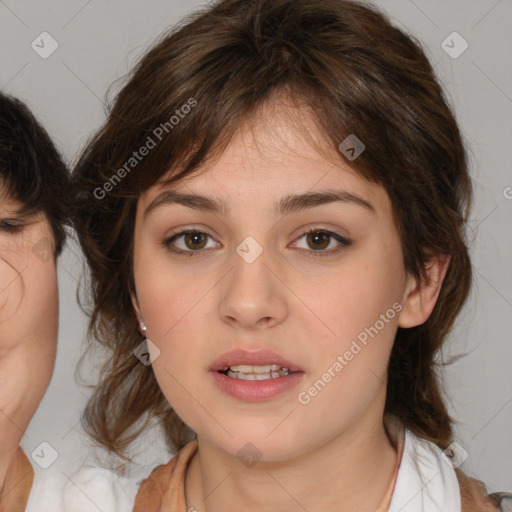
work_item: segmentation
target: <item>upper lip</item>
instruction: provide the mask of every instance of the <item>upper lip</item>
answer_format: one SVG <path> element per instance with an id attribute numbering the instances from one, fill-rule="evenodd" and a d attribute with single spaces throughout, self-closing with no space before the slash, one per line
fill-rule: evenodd
<path id="1" fill-rule="evenodd" d="M 236 349 L 225 353 L 220 356 L 211 364 L 210 369 L 212 371 L 222 371 L 228 367 L 238 365 L 270 365 L 274 364 L 288 369 L 291 371 L 302 371 L 297 365 L 274 352 L 267 350 L 261 350 L 249 351 L 238 349 Z"/>

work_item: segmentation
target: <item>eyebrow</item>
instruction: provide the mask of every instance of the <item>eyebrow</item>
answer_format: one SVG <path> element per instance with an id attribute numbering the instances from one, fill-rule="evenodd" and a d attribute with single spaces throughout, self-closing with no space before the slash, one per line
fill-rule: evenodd
<path id="1" fill-rule="evenodd" d="M 328 190 L 319 192 L 310 192 L 299 194 L 289 194 L 283 197 L 278 201 L 274 203 L 273 215 L 286 215 L 300 210 L 312 208 L 321 205 L 336 202 L 348 203 L 358 205 L 375 214 L 376 210 L 370 203 L 361 197 L 345 191 L 336 191 Z M 148 206 L 145 210 L 143 216 L 144 220 L 152 210 L 153 211 L 159 207 L 170 204 L 179 204 L 195 210 L 209 212 L 222 215 L 226 217 L 230 215 L 231 209 L 229 205 L 223 200 L 219 198 L 212 198 L 194 194 L 185 194 L 171 190 L 167 190 L 158 195 Z"/>

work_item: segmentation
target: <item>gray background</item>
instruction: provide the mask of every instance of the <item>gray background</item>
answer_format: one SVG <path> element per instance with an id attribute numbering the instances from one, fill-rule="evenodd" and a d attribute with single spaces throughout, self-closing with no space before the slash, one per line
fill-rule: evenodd
<path id="1" fill-rule="evenodd" d="M 512 342 L 510 333 L 512 313 L 512 275 L 511 264 L 512 174 L 510 160 L 512 97 L 511 49 L 512 45 L 512 0 L 376 0 L 376 4 L 383 8 L 399 25 L 423 43 L 454 107 L 470 151 L 471 172 L 476 184 L 476 196 L 471 225 L 474 241 L 472 252 L 476 280 L 472 295 L 447 346 L 447 354 L 469 352 L 468 356 L 446 369 L 446 385 L 450 400 L 450 410 L 457 421 L 457 440 L 469 454 L 461 469 L 483 480 L 490 490 L 512 490 Z M 0 88 L 26 102 L 46 127 L 70 164 L 86 140 L 105 120 L 104 103 L 107 88 L 129 70 L 147 47 L 162 31 L 200 4 L 197 0 L 155 0 L 147 2 L 112 0 L 24 1 L 0 0 Z M 55 373 L 48 391 L 27 431 L 22 444 L 29 455 L 43 440 L 49 442 L 59 455 L 51 470 L 68 472 L 70 466 L 80 464 L 91 451 L 77 421 L 88 391 L 75 382 L 74 370 L 82 347 L 86 321 L 77 304 L 75 296 L 83 261 L 78 247 L 71 240 L 59 262 L 60 312 L 59 346 Z M 58 48 L 48 59 L 43 59 L 31 48 L 31 43 L 45 30 L 58 42 Z M 168 459 L 157 442 L 149 446 L 142 441 L 138 456 L 141 463 L 151 465 Z M 456 30 L 470 45 L 458 58 L 449 57 L 441 43 Z"/>

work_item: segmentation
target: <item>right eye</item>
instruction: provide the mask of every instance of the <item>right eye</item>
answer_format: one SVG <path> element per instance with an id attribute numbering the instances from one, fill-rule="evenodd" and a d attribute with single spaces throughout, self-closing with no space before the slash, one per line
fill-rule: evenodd
<path id="1" fill-rule="evenodd" d="M 162 241 L 162 245 L 169 250 L 169 251 L 179 255 L 192 256 L 196 256 L 201 255 L 202 249 L 205 249 L 204 240 L 208 237 L 212 238 L 208 233 L 194 229 L 190 229 L 186 230 L 183 230 Z M 172 245 L 177 240 L 181 239 L 184 236 L 185 248 L 173 248 Z M 199 245 L 199 247 L 190 249 L 190 246 L 195 244 Z"/>

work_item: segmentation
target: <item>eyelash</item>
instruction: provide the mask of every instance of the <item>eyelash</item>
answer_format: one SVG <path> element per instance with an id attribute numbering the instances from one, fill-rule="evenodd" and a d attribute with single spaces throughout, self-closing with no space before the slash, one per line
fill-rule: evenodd
<path id="1" fill-rule="evenodd" d="M 296 240 L 298 240 L 311 233 L 321 233 L 333 238 L 340 243 L 339 247 L 333 250 L 332 249 L 328 251 L 322 250 L 317 251 L 313 250 L 309 251 L 305 250 L 305 255 L 312 258 L 328 256 L 333 254 L 337 254 L 352 244 L 352 242 L 336 233 L 331 231 L 318 228 L 310 228 L 302 233 Z M 206 235 L 210 237 L 212 236 L 203 231 L 194 229 L 186 229 L 176 233 L 162 242 L 162 246 L 171 252 L 176 254 L 190 257 L 197 256 L 202 256 L 205 252 L 202 250 L 194 250 L 184 251 L 179 249 L 171 248 L 170 244 L 177 239 L 186 234 L 192 234 L 197 233 Z"/>
<path id="2" fill-rule="evenodd" d="M 21 231 L 24 226 L 24 224 L 18 220 L 14 219 L 5 218 L 0 220 L 0 229 L 1 229 L 10 233 L 16 233 L 20 231 Z"/>

